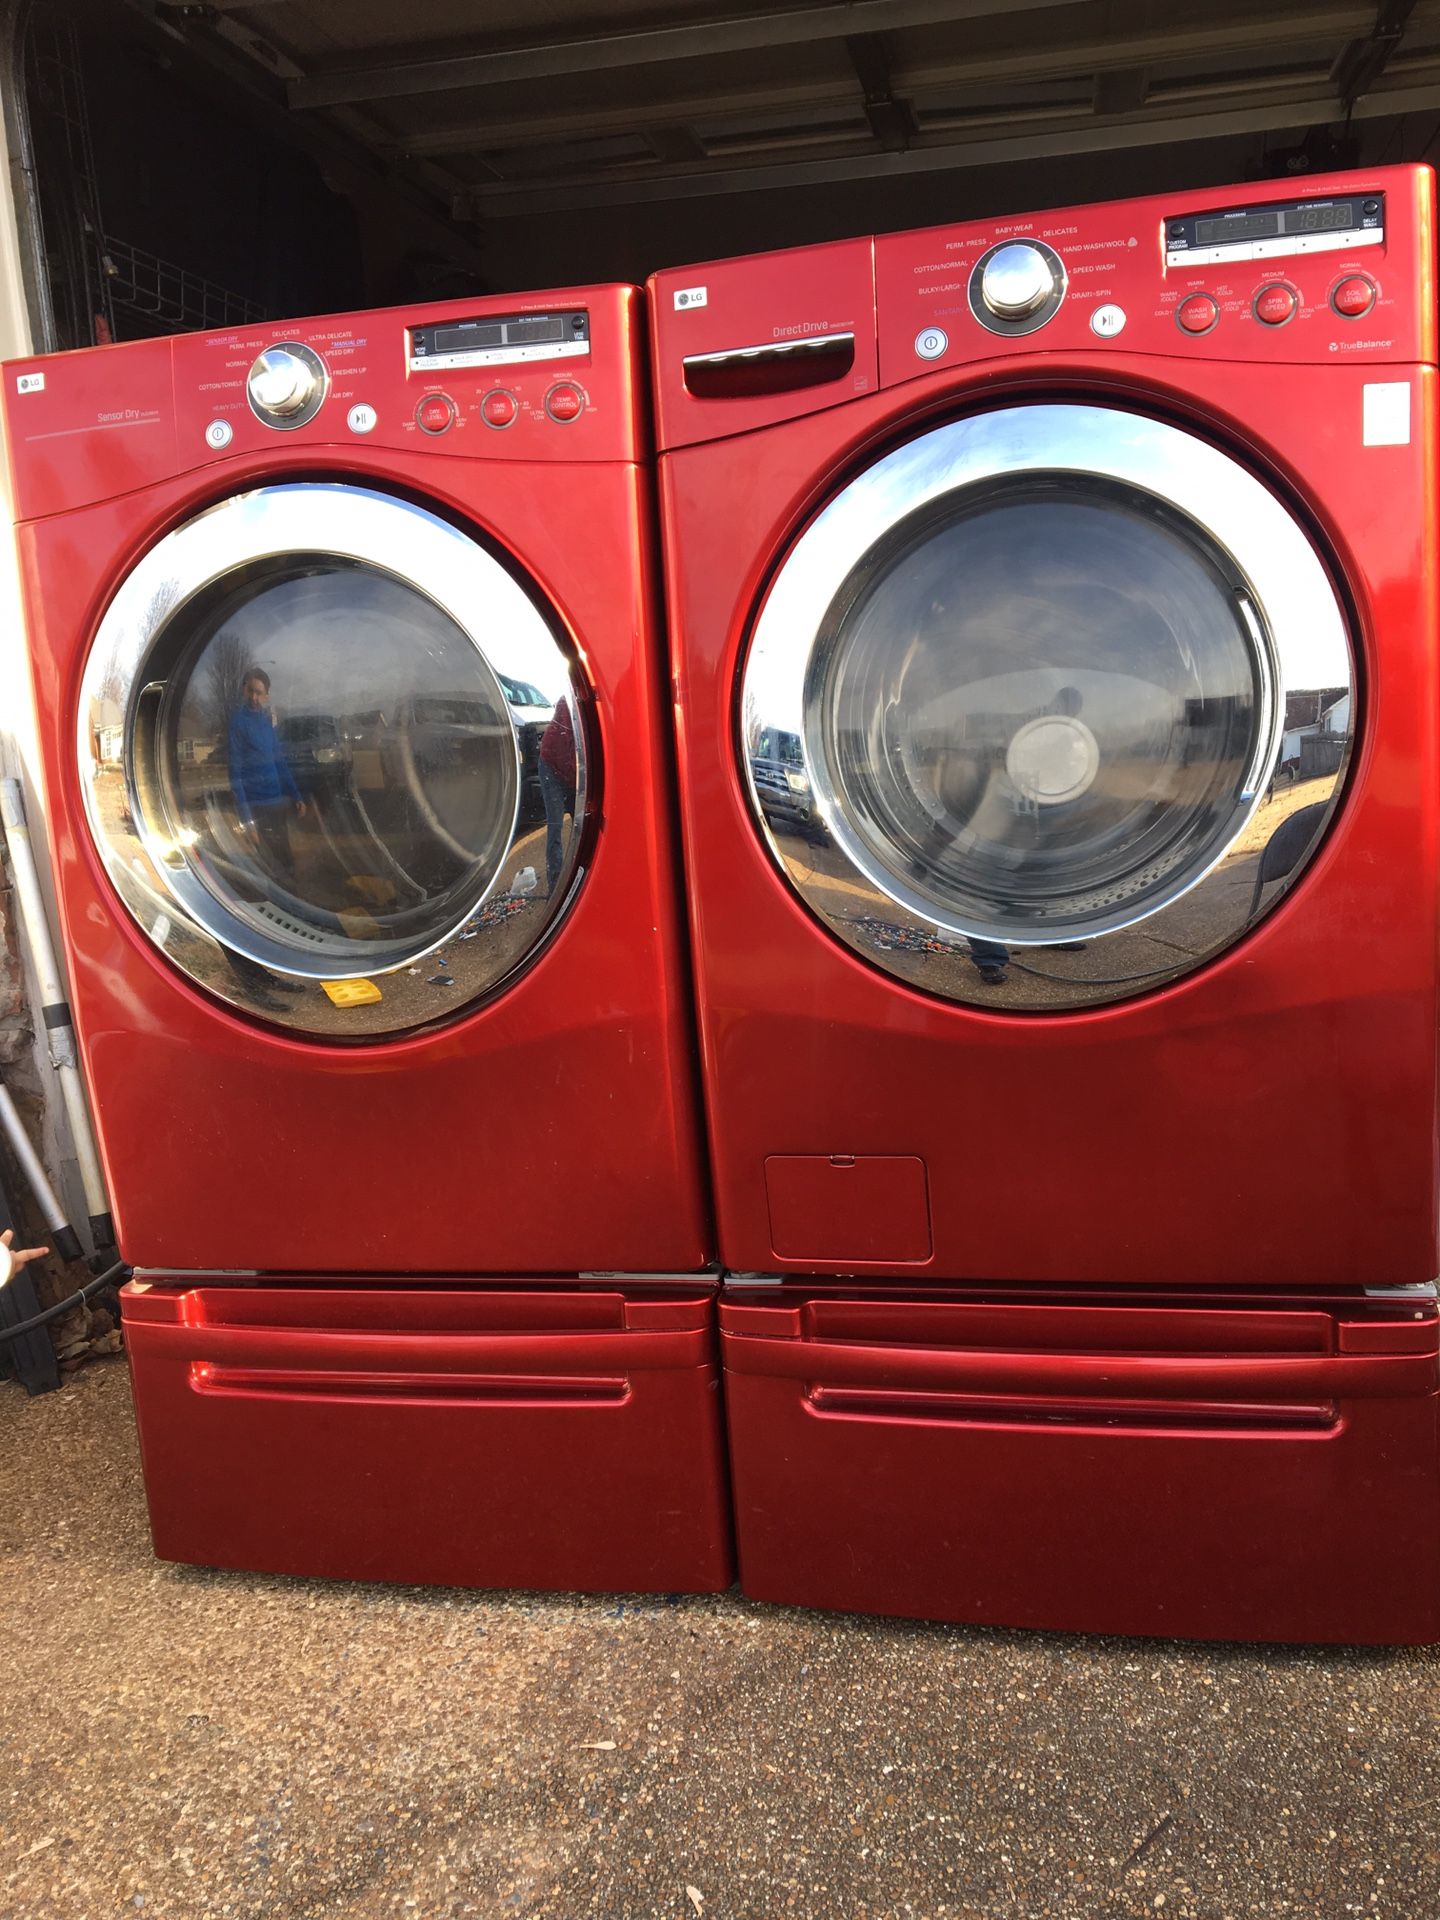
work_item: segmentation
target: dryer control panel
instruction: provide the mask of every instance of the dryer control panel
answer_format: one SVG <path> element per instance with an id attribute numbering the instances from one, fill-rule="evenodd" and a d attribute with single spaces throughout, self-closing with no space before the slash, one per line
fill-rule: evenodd
<path id="1" fill-rule="evenodd" d="M 614 285 L 256 325 L 11 362 L 3 368 L 5 416 L 19 519 L 67 509 L 223 462 L 309 453 L 316 467 L 343 466 L 388 449 L 491 461 L 579 463 L 640 460 L 647 452 L 637 353 L 639 292 Z"/>
<path id="2" fill-rule="evenodd" d="M 1407 363 L 1435 360 L 1436 346 L 1432 276 L 1433 178 L 1428 168 L 1406 166 L 1360 175 L 1319 176 L 1275 191 L 1220 189 L 879 236 L 874 243 L 881 384 L 887 386 L 982 359 L 1083 350 L 1229 361 Z"/>

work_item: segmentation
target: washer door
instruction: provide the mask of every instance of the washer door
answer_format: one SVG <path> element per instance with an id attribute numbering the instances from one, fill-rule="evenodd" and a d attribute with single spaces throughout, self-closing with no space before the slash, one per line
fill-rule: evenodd
<path id="1" fill-rule="evenodd" d="M 420 507 L 351 485 L 273 486 L 229 499 L 166 536 L 135 567 L 107 609 L 86 665 L 79 716 L 78 760 L 90 825 L 111 880 L 143 932 L 194 982 L 267 1021 L 321 1035 L 350 1038 L 424 1026 L 493 991 L 545 940 L 576 893 L 589 770 L 577 675 L 542 607 L 488 550 Z"/>
<path id="2" fill-rule="evenodd" d="M 1280 898 L 1315 851 L 1339 790 L 1352 740 L 1355 667 L 1342 608 L 1326 568 L 1296 519 L 1249 471 L 1194 435 L 1146 417 L 1102 406 L 1013 406 L 941 426 L 891 453 L 844 488 L 801 536 L 778 571 L 756 622 L 742 681 L 741 737 L 752 803 L 776 860 L 819 919 L 873 964 L 945 998 L 1042 1013 L 1122 998 L 1172 981 L 1229 946 Z"/>

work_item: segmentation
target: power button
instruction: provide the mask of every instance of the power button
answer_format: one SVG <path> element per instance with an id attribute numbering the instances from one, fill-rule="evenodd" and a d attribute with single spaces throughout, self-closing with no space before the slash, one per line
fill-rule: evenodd
<path id="1" fill-rule="evenodd" d="M 948 336 L 944 330 L 938 327 L 929 327 L 924 329 L 915 337 L 914 348 L 917 356 L 925 360 L 935 360 L 943 356 L 947 350 L 949 343 Z"/>

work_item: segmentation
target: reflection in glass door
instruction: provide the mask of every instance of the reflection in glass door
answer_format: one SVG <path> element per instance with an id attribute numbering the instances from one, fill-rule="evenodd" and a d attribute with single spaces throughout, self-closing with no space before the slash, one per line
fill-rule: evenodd
<path id="1" fill-rule="evenodd" d="M 583 691 L 555 628 L 509 570 L 466 534 L 420 509 L 354 487 L 269 488 L 224 504 L 167 537 L 137 567 L 107 612 L 90 659 L 79 749 L 92 825 L 120 893 L 146 933 L 199 982 L 254 1011 L 318 1031 L 379 1032 L 437 1017 L 442 1009 L 408 981 L 449 987 L 448 1007 L 492 990 L 534 951 L 560 916 L 581 875 L 588 774 Z M 332 1011 L 349 1003 L 350 1023 L 337 1028 Z M 413 966 L 435 954 L 438 974 Z"/>

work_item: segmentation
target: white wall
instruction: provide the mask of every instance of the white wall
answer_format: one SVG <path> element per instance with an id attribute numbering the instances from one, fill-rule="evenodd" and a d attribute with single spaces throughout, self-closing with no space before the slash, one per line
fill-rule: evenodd
<path id="1" fill-rule="evenodd" d="M 37 731 L 27 657 L 24 620 L 13 540 L 7 531 L 0 534 L 0 774 L 20 779 L 56 950 L 60 951 L 49 855 L 47 811 L 41 786 Z M 42 1100 L 41 1134 L 37 1143 L 70 1218 L 83 1230 L 87 1210 L 62 1099 L 49 1061 L 39 1017 L 34 1018 L 36 1036 L 29 1058 L 7 1069 L 7 1080 L 28 1082 Z M 25 302 L 14 202 L 8 167 L 0 169 L 0 360 L 19 357 L 31 352 L 32 342 Z M 8 530 L 12 517 L 8 467 L 0 462 L 0 509 Z M 31 1009 L 39 1005 L 26 959 L 25 982 Z M 17 927 L 18 944 L 24 954 L 24 939 Z"/>

